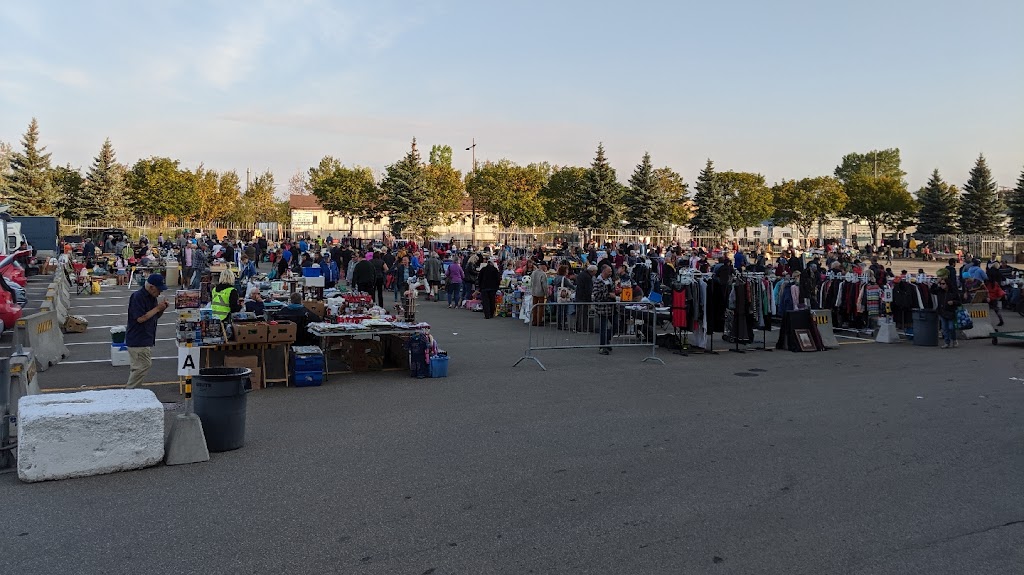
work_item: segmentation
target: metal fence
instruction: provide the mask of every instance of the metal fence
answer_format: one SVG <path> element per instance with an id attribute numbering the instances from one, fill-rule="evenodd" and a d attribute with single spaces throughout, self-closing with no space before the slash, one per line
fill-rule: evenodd
<path id="1" fill-rule="evenodd" d="M 515 363 L 514 367 L 526 360 L 533 360 L 543 370 L 547 369 L 534 354 L 538 350 L 595 349 L 611 355 L 613 349 L 630 347 L 649 348 L 650 352 L 643 360 L 665 363 L 656 356 L 658 324 L 657 312 L 653 303 L 620 302 L 596 303 L 547 303 L 534 304 L 531 308 L 527 347 L 523 356 Z"/>
<path id="2" fill-rule="evenodd" d="M 79 235 L 87 237 L 98 237 L 106 229 L 123 229 L 131 239 L 136 240 L 143 235 L 154 241 L 161 233 L 167 238 L 173 239 L 177 233 L 200 229 L 203 233 L 217 233 L 219 237 L 225 235 L 237 239 L 250 240 L 256 230 L 269 240 L 278 241 L 289 234 L 288 228 L 272 222 L 239 222 L 149 219 L 119 220 L 102 220 L 90 221 L 63 219 L 60 220 L 60 235 Z"/>

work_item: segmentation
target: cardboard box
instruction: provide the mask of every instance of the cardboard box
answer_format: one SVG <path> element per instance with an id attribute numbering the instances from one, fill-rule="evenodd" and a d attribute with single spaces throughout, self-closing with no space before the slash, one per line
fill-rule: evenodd
<path id="1" fill-rule="evenodd" d="M 325 302 L 313 300 L 307 300 L 303 302 L 304 307 L 305 307 L 321 319 L 325 317 L 326 307 Z"/>
<path id="2" fill-rule="evenodd" d="M 89 321 L 85 317 L 69 315 L 64 325 L 64 331 L 67 333 L 83 333 L 87 331 Z"/>
<path id="3" fill-rule="evenodd" d="M 295 342 L 297 335 L 297 326 L 293 321 L 282 320 L 267 325 L 268 332 L 267 343 L 291 343 Z"/>
<path id="4" fill-rule="evenodd" d="M 259 358 L 254 356 L 225 356 L 223 366 L 226 367 L 247 368 L 252 370 L 251 380 L 253 389 L 261 389 L 265 387 L 263 379 L 263 371 L 259 366 Z"/>
<path id="5" fill-rule="evenodd" d="M 250 323 L 232 323 L 235 343 L 267 343 L 268 327 L 266 323 L 262 322 L 254 322 Z"/>

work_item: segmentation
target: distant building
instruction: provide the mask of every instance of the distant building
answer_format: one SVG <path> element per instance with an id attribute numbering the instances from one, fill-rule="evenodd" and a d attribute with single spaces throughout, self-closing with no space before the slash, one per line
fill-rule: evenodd
<path id="1" fill-rule="evenodd" d="M 375 218 L 350 218 L 331 214 L 320 205 L 315 196 L 309 195 L 290 195 L 289 200 L 291 211 L 291 228 L 293 236 L 300 234 L 315 237 L 320 236 L 325 238 L 330 235 L 336 238 L 351 237 L 365 239 L 381 239 L 385 233 L 390 234 L 390 219 L 386 216 Z M 463 245 L 472 240 L 472 219 L 473 209 L 472 202 L 467 198 L 462 201 L 459 211 L 448 215 L 452 224 L 435 226 L 432 240 L 446 241 L 453 237 Z M 493 242 L 497 236 L 498 227 L 495 219 L 480 211 L 476 211 L 477 222 L 476 233 L 478 242 Z"/>

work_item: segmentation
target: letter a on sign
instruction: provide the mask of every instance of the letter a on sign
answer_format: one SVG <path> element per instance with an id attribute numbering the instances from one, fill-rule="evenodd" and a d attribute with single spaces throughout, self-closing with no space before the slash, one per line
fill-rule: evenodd
<path id="1" fill-rule="evenodd" d="M 199 375 L 199 370 L 200 348 L 194 348 L 180 347 L 178 350 L 178 375 L 188 377 Z"/>

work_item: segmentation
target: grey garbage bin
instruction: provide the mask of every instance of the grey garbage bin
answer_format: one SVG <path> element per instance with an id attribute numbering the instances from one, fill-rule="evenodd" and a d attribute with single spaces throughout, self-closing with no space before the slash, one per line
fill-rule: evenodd
<path id="1" fill-rule="evenodd" d="M 201 369 L 198 376 L 193 378 L 193 392 L 194 410 L 201 420 L 209 452 L 222 452 L 241 448 L 244 444 L 247 397 L 247 393 L 251 391 L 251 370 L 247 368 L 230 368 L 219 367 Z"/>
<path id="2" fill-rule="evenodd" d="M 912 311 L 913 317 L 913 326 L 914 332 L 913 341 L 913 345 L 918 346 L 938 346 L 938 318 L 936 310 L 924 309 L 915 309 Z"/>

